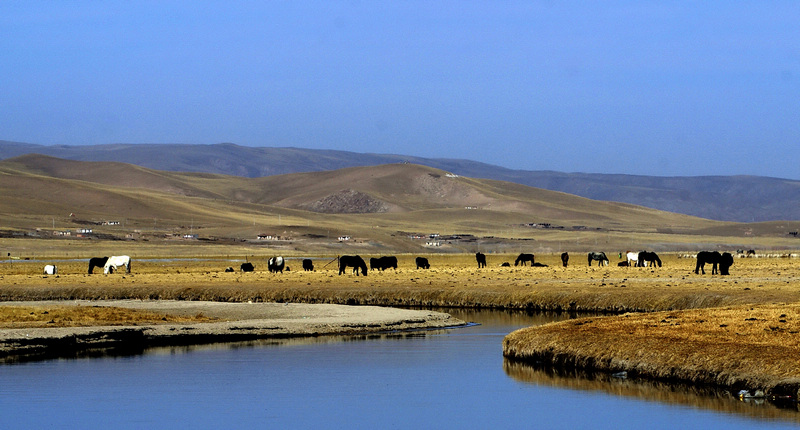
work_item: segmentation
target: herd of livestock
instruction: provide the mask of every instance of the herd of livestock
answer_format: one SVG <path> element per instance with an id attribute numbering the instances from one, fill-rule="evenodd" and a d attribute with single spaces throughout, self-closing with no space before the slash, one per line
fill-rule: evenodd
<path id="1" fill-rule="evenodd" d="M 369 259 L 369 267 L 360 255 L 346 255 L 337 257 L 340 275 L 346 273 L 347 269 L 351 268 L 354 274 L 367 276 L 368 270 L 377 270 L 398 269 L 398 259 L 394 256 L 385 256 Z M 694 272 L 705 274 L 704 268 L 706 264 L 712 264 L 712 274 L 729 275 L 729 269 L 733 264 L 733 255 L 727 252 L 721 253 L 714 251 L 701 251 L 696 256 L 696 266 Z M 129 256 L 114 256 L 110 257 L 96 257 L 89 260 L 88 274 L 92 274 L 95 268 L 103 267 L 103 274 L 109 274 L 123 266 L 128 274 L 131 270 L 131 260 Z M 662 262 L 655 252 L 642 251 L 637 253 L 633 252 L 619 253 L 619 259 L 625 258 L 618 266 L 639 267 L 662 267 Z M 548 267 L 546 265 L 535 261 L 535 254 L 521 253 L 514 262 L 514 266 Z M 289 269 L 283 256 L 268 258 L 268 270 L 272 273 L 280 273 Z M 600 265 L 609 265 L 609 260 L 604 252 L 588 252 L 587 259 L 589 267 L 594 260 Z M 427 257 L 415 257 L 416 269 L 427 269 L 431 267 Z M 486 255 L 478 251 L 475 255 L 478 268 L 486 267 Z M 314 265 L 312 259 L 302 259 L 302 267 L 304 271 L 314 271 Z M 44 275 L 57 275 L 57 266 L 47 264 L 44 268 Z M 255 270 L 255 266 L 250 262 L 241 263 L 240 270 L 244 272 L 251 272 Z M 569 254 L 565 252 L 560 255 L 563 267 L 567 267 L 569 262 Z M 229 273 L 234 271 L 233 267 L 229 267 L 224 270 Z M 503 262 L 501 266 L 510 267 L 510 262 Z"/>

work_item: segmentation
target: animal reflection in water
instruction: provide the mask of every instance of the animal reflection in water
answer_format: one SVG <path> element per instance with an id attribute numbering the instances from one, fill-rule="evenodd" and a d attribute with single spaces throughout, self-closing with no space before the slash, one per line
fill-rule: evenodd
<path id="1" fill-rule="evenodd" d="M 598 265 L 608 265 L 609 261 L 604 252 L 592 252 L 588 253 L 588 265 L 591 266 L 592 261 L 598 261 Z"/>
<path id="2" fill-rule="evenodd" d="M 358 255 L 352 256 L 346 255 L 339 257 L 339 275 L 344 274 L 346 267 L 352 267 L 354 272 L 358 277 L 359 273 L 359 269 L 364 276 L 367 276 L 367 266 L 363 259 Z"/>
<path id="3" fill-rule="evenodd" d="M 129 256 L 109 256 L 104 266 L 104 273 L 107 274 L 113 273 L 117 268 L 124 265 L 126 269 L 126 273 L 130 273 L 131 267 L 131 260 Z"/>

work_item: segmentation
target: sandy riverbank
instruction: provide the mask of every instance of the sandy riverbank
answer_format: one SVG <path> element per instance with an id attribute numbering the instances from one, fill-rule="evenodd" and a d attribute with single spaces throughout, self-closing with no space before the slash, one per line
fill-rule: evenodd
<path id="1" fill-rule="evenodd" d="M 114 300 L 94 301 L 63 301 L 0 302 L 0 306 L 68 306 L 85 307 L 104 306 L 146 310 L 176 316 L 202 315 L 216 321 L 184 324 L 162 324 L 77 327 L 13 328 L 0 330 L 0 360 L 11 361 L 27 359 L 73 356 L 88 351 L 115 348 L 139 350 L 152 346 L 177 345 L 307 336 L 363 334 L 390 331 L 435 328 L 463 325 L 462 321 L 440 312 L 368 306 L 350 306 L 326 304 L 266 303 L 225 303 L 221 302 Z"/>

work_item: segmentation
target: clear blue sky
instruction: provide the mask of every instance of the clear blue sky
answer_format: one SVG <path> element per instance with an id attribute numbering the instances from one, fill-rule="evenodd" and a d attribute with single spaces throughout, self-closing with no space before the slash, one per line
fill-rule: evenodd
<path id="1" fill-rule="evenodd" d="M 45 144 L 166 143 L 233 143 L 250 146 L 290 146 L 477 160 L 518 169 L 661 175 L 750 174 L 800 179 L 800 1 L 757 2 L 649 1 L 289 1 L 96 1 L 0 1 L 0 139 Z"/>

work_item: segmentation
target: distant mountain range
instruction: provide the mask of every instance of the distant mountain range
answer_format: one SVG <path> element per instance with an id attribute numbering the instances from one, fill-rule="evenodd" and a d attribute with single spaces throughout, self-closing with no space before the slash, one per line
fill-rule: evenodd
<path id="1" fill-rule="evenodd" d="M 470 160 L 429 158 L 390 154 L 374 154 L 343 151 L 272 147 L 246 147 L 227 143 L 208 145 L 184 144 L 118 144 L 71 146 L 48 146 L 35 144 L 0 141 L 0 160 L 27 154 L 42 154 L 71 160 L 88 161 L 113 161 L 129 163 L 152 169 L 177 172 L 203 172 L 255 178 L 289 173 L 326 171 L 352 167 L 408 162 L 444 170 L 457 175 L 506 181 L 539 188 L 567 193 L 596 200 L 622 202 L 720 221 L 749 222 L 788 220 L 800 220 L 800 181 L 758 176 L 722 176 L 666 177 L 613 174 L 597 174 L 515 170 Z"/>

